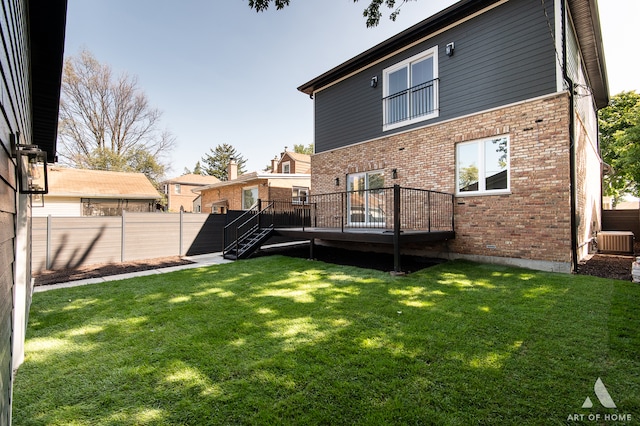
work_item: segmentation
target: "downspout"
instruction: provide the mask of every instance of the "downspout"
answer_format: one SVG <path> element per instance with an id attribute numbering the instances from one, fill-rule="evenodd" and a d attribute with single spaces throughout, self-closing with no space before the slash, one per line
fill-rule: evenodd
<path id="1" fill-rule="evenodd" d="M 561 17 L 563 62 L 562 66 L 563 78 L 569 88 L 570 101 L 569 110 L 570 114 L 569 119 L 570 157 L 569 161 L 570 165 L 570 215 L 571 237 L 571 252 L 572 260 L 571 271 L 576 273 L 578 262 L 577 244 L 578 240 L 576 214 L 576 193 L 575 146 L 575 117 L 574 95 L 575 85 L 567 71 L 567 24 L 568 18 L 566 0 L 561 0 Z"/>

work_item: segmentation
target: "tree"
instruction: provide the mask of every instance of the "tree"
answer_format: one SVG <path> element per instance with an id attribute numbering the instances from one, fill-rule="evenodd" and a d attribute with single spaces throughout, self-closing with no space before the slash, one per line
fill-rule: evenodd
<path id="1" fill-rule="evenodd" d="M 77 56 L 72 56 L 65 60 L 62 79 L 59 121 L 59 154 L 62 162 L 73 167 L 104 170 L 143 172 L 154 182 L 158 182 L 168 168 L 168 156 L 175 145 L 175 137 L 170 133 L 159 129 L 161 114 L 159 110 L 151 107 L 145 94 L 138 86 L 136 78 L 125 74 L 115 77 L 109 65 L 100 63 L 88 50 L 81 50 Z"/>
<path id="2" fill-rule="evenodd" d="M 197 161 L 194 167 L 193 171 L 186 167 L 184 168 L 183 175 L 191 174 L 200 175 L 204 175 L 200 161 Z"/>
<path id="3" fill-rule="evenodd" d="M 640 139 L 640 95 L 634 91 L 624 92 L 624 91 L 612 97 L 609 105 L 598 112 L 601 154 L 604 162 L 612 166 L 614 172 L 604 175 L 604 194 L 614 198 L 614 206 L 624 194 L 630 194 L 640 196 Z"/>
<path id="4" fill-rule="evenodd" d="M 383 5 L 390 9 L 395 9 L 388 17 L 393 21 L 395 21 L 400 12 L 401 7 L 409 0 L 402 0 L 398 1 L 394 0 L 370 0 L 370 4 L 363 10 L 363 15 L 366 19 L 366 23 L 367 27 L 374 27 L 378 25 L 382 16 L 382 12 L 380 10 Z M 282 9 L 290 4 L 290 0 L 249 0 L 249 7 L 259 12 L 267 10 L 272 2 L 278 11 Z M 353 0 L 355 4 L 359 0 Z M 396 3 L 400 4 L 396 7 Z"/>
<path id="5" fill-rule="evenodd" d="M 214 176 L 223 181 L 227 180 L 227 167 L 231 160 L 234 159 L 238 166 L 238 175 L 245 173 L 244 166 L 247 160 L 240 154 L 237 151 L 233 146 L 223 143 L 215 147 L 215 149 L 210 149 L 210 153 L 205 155 L 202 159 L 203 166 L 202 169 L 204 174 Z"/>
<path id="6" fill-rule="evenodd" d="M 313 143 L 310 143 L 310 144 L 306 146 L 302 144 L 294 144 L 294 151 L 295 153 L 304 154 L 310 155 L 314 153 L 314 147 Z"/>

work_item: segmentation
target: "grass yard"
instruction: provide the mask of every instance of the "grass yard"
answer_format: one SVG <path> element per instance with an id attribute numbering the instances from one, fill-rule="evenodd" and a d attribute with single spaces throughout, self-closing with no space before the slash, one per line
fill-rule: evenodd
<path id="1" fill-rule="evenodd" d="M 26 345 L 26 361 L 18 370 L 14 392 L 13 425 L 215 425 L 219 424 L 294 425 L 330 424 L 334 425 L 617 424 L 637 424 L 640 416 L 640 285 L 629 282 L 461 262 L 448 262 L 401 278 L 370 270 L 275 256 L 192 270 L 34 294 Z M 600 377 L 617 408 L 604 408 L 593 388 Z M 581 408 L 587 397 L 593 402 L 593 408 Z"/>

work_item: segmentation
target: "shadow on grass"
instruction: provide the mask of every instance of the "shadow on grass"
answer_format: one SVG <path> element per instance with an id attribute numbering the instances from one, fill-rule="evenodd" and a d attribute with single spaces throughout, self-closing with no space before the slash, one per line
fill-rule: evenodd
<path id="1" fill-rule="evenodd" d="M 32 307 L 25 364 L 19 370 L 14 393 L 14 424 L 236 424 L 388 424 L 563 423 L 570 413 L 579 412 L 597 377 L 602 377 L 621 408 L 638 415 L 640 361 L 631 356 L 638 347 L 637 333 L 640 316 L 633 308 L 640 299 L 629 283 L 453 261 L 400 278 L 380 272 L 277 256 L 93 286 L 37 293 Z"/>

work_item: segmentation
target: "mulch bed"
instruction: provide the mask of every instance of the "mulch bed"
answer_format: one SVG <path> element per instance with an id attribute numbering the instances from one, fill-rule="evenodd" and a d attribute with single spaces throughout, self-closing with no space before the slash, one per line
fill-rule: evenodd
<path id="1" fill-rule="evenodd" d="M 632 280 L 631 272 L 632 266 L 636 256 L 640 256 L 640 241 L 634 244 L 635 255 L 597 254 L 593 255 L 588 261 L 579 263 L 577 270 L 578 274 L 630 281 Z"/>
<path id="2" fill-rule="evenodd" d="M 82 267 L 58 270 L 53 271 L 49 270 L 34 274 L 34 282 L 36 286 L 53 284 L 72 281 L 129 273 L 166 267 L 192 264 L 193 262 L 177 256 L 159 258 L 133 261 L 129 262 L 102 264 L 87 265 Z"/>

